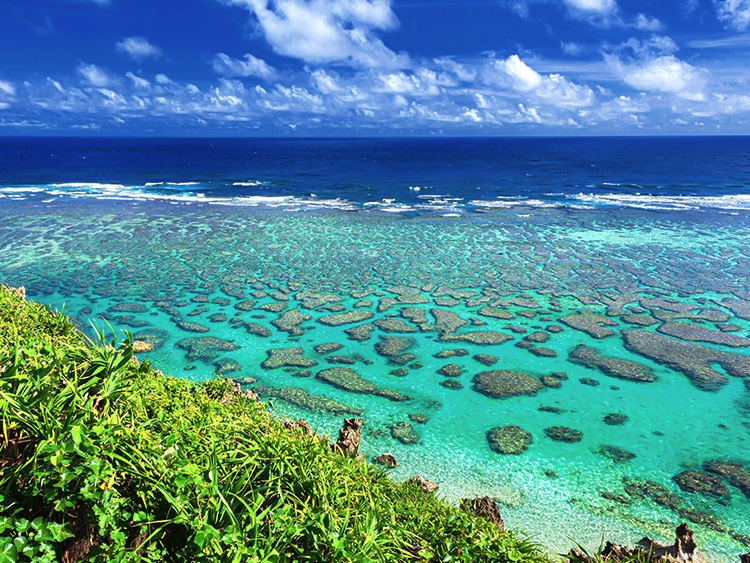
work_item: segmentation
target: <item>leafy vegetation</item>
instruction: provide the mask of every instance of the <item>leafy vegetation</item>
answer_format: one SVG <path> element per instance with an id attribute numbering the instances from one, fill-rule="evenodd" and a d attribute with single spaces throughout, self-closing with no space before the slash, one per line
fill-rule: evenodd
<path id="1" fill-rule="evenodd" d="M 217 378 L 198 385 L 164 375 L 148 363 L 135 361 L 129 335 L 123 342 L 89 342 L 65 316 L 51 312 L 7 288 L 0 288 L 0 413 L 2 417 L 0 464 L 0 562 L 29 561 L 224 561 L 233 562 L 502 561 L 544 562 L 548 557 L 532 542 L 495 527 L 490 521 L 462 511 L 409 484 L 395 484 L 379 469 L 330 449 L 324 440 L 300 430 L 288 430 L 268 415 L 263 405 L 237 390 L 230 381 Z"/>

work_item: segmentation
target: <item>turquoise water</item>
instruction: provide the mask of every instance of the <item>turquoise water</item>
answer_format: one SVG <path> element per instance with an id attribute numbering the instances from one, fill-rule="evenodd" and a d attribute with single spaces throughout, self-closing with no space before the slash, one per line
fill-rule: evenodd
<path id="1" fill-rule="evenodd" d="M 30 297 L 71 314 L 86 331 L 89 321 L 110 323 L 158 346 L 140 356 L 173 375 L 201 381 L 223 366 L 226 376 L 253 379 L 276 415 L 307 418 L 320 433 L 334 435 L 347 414 L 303 407 L 284 398 L 279 389 L 293 388 L 341 403 L 364 418 L 362 451 L 368 457 L 392 451 L 400 465 L 390 472 L 396 480 L 418 473 L 440 484 L 439 493 L 450 500 L 482 494 L 497 499 L 507 526 L 524 531 L 555 552 L 568 551 L 572 539 L 595 548 L 603 537 L 630 544 L 647 535 L 670 542 L 674 528 L 690 514 L 701 550 L 716 562 L 750 550 L 750 500 L 738 488 L 719 478 L 729 492 L 721 499 L 680 489 L 671 478 L 686 469 L 700 470 L 709 459 L 750 464 L 750 330 L 749 252 L 750 224 L 744 215 L 688 210 L 665 213 L 634 209 L 489 208 L 459 217 L 331 210 L 304 211 L 148 202 L 3 202 L 0 211 L 0 283 L 25 286 Z M 495 399 L 473 390 L 472 379 L 479 372 L 499 369 L 525 373 L 536 379 L 562 373 L 558 388 L 542 386 L 535 394 Z M 651 369 L 656 381 L 638 383 L 571 362 L 567 357 L 580 343 L 593 347 L 600 356 L 629 360 Z M 342 390 L 314 376 L 331 367 L 349 368 L 377 387 L 411 397 L 406 401 Z M 681 369 L 653 361 L 665 339 L 685 345 L 685 362 L 699 370 L 713 369 L 718 382 L 709 389 L 693 383 Z M 532 443 L 521 455 L 504 455 L 491 450 L 485 435 L 490 428 L 516 424 L 532 434 Z M 269 351 L 297 347 L 313 366 L 263 369 Z M 674 495 L 666 507 L 625 488 L 626 480 L 651 480 Z M 237 349 L 189 356 L 183 339 L 209 336 L 231 342 Z M 384 357 L 375 346 L 388 336 L 407 339 L 409 358 Z M 606 329 L 599 339 L 572 325 L 568 316 L 584 310 L 597 315 L 594 330 Z M 675 326 L 702 329 L 719 343 L 688 341 L 689 331 L 657 338 L 657 330 Z M 623 330 L 654 335 L 651 352 L 626 349 Z M 711 357 L 701 366 L 695 363 L 710 350 L 733 355 L 741 373 L 730 374 Z M 544 433 L 550 426 L 565 426 L 583 432 L 579 443 L 557 442 Z M 504 334 L 508 341 L 492 344 L 445 340 L 481 331 Z M 391 437 L 391 426 L 410 421 L 419 443 L 406 445 Z M 602 445 L 618 446 L 636 456 L 619 464 L 598 451 Z M 329 316 L 360 311 L 361 320 L 331 327 Z M 345 330 L 372 324 L 368 339 L 354 341 Z M 629 418 L 623 425 L 605 425 L 603 417 L 616 412 Z M 433 309 L 453 323 L 440 337 Z M 446 377 L 436 372 L 450 363 L 460 367 L 458 377 Z M 439 351 L 465 349 L 466 355 L 436 359 Z M 476 353 L 497 357 L 491 368 L 474 359 Z M 342 344 L 337 352 L 316 352 L 316 345 Z M 425 414 L 426 424 L 409 420 L 409 414 Z M 547 342 L 522 343 L 530 333 Z M 458 381 L 462 389 L 443 387 L 445 381 Z M 279 320 L 302 321 L 279 329 Z"/>

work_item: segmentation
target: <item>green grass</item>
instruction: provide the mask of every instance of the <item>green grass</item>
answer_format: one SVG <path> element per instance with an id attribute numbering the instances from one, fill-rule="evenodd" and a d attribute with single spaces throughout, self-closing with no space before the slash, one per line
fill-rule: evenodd
<path id="1" fill-rule="evenodd" d="M 129 561 L 328 562 L 431 561 L 546 562 L 549 557 L 530 540 L 496 528 L 491 522 L 463 511 L 408 484 L 395 484 L 382 470 L 333 451 L 319 437 L 285 429 L 267 414 L 264 405 L 237 392 L 229 381 L 218 378 L 198 385 L 164 375 L 146 362 L 135 362 L 130 342 L 88 342 L 67 319 L 0 287 L 0 407 L 2 442 L 0 461 L 0 563 L 18 561 Z"/>

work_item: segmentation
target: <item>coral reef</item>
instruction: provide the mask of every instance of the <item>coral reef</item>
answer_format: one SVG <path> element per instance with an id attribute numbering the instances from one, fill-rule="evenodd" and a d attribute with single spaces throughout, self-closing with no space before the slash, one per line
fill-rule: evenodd
<path id="1" fill-rule="evenodd" d="M 486 435 L 489 445 L 492 450 L 502 454 L 518 455 L 526 451 L 533 440 L 531 433 L 515 425 L 500 427 L 495 427 L 489 430 Z"/>
<path id="2" fill-rule="evenodd" d="M 473 377 L 473 389 L 478 392 L 487 396 L 495 398 L 503 398 L 518 395 L 532 395 L 537 393 L 542 387 L 541 383 L 533 377 L 523 373 L 505 370 L 493 370 L 480 372 Z"/>

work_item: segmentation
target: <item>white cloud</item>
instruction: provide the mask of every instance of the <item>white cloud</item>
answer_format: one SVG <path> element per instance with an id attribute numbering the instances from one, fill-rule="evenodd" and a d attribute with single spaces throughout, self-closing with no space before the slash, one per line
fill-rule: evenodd
<path id="1" fill-rule="evenodd" d="M 382 74 L 377 75 L 381 85 L 375 87 L 374 91 L 391 94 L 396 94 L 418 96 L 436 96 L 441 92 L 437 73 L 428 69 L 421 69 L 414 73 L 407 73 L 403 72 Z"/>
<path id="2" fill-rule="evenodd" d="M 659 31 L 663 27 L 659 19 L 640 13 L 633 19 L 625 19 L 616 0 L 498 0 L 500 4 L 514 12 L 523 19 L 531 19 L 531 9 L 533 5 L 556 5 L 565 9 L 569 17 L 587 22 L 593 26 L 606 28 L 611 27 L 634 28 L 644 31 Z"/>
<path id="3" fill-rule="evenodd" d="M 300 59 L 308 63 L 339 63 L 358 67 L 381 68 L 403 68 L 409 65 L 408 56 L 395 53 L 386 47 L 380 39 L 375 36 L 375 31 L 393 29 L 399 24 L 388 0 L 221 0 L 227 3 L 246 7 L 256 16 L 260 30 L 276 53 Z"/>
<path id="4" fill-rule="evenodd" d="M 444 56 L 443 58 L 435 59 L 434 63 L 447 72 L 452 74 L 459 80 L 465 82 L 473 82 L 477 76 L 476 70 L 466 65 L 459 63 L 452 59 Z"/>
<path id="5" fill-rule="evenodd" d="M 16 92 L 16 87 L 11 83 L 7 81 L 0 80 L 0 94 L 4 94 L 8 96 L 14 96 Z"/>
<path id="6" fill-rule="evenodd" d="M 586 52 L 586 48 L 583 44 L 572 42 L 562 42 L 561 47 L 562 51 L 567 55 L 578 57 Z"/>
<path id="7" fill-rule="evenodd" d="M 636 62 L 624 63 L 614 56 L 608 55 L 604 58 L 610 66 L 623 81 L 634 88 L 643 91 L 654 91 L 674 94 L 683 99 L 702 102 L 705 98 L 705 93 L 708 71 L 680 60 L 673 55 L 665 55 Z"/>
<path id="8" fill-rule="evenodd" d="M 510 88 L 518 92 L 530 95 L 540 100 L 544 100 L 546 104 L 559 108 L 575 108 L 588 106 L 594 102 L 595 98 L 594 92 L 588 86 L 575 84 L 558 73 L 542 75 L 522 61 L 518 55 L 512 55 L 504 60 L 495 61 L 494 68 L 499 71 L 499 84 Z"/>
<path id="9" fill-rule="evenodd" d="M 510 79 L 510 86 L 517 91 L 525 92 L 529 92 L 540 87 L 542 83 L 542 76 L 522 61 L 519 56 L 514 54 L 504 60 L 495 62 L 495 67 Z"/>
<path id="10" fill-rule="evenodd" d="M 595 96 L 592 90 L 588 86 L 575 84 L 568 80 L 560 74 L 549 74 L 544 80 L 541 88 L 535 92 L 538 97 L 546 99 L 553 105 L 562 108 L 576 108 L 589 106 L 594 102 Z"/>
<path id="11" fill-rule="evenodd" d="M 734 29 L 740 31 L 745 31 L 750 24 L 750 0 L 714 0 L 718 19 Z"/>
<path id="12" fill-rule="evenodd" d="M 618 8 L 615 0 L 563 0 L 565 5 L 572 11 L 585 14 L 595 14 L 605 16 L 614 15 Z"/>
<path id="13" fill-rule="evenodd" d="M 518 104 L 519 113 L 517 115 L 520 119 L 520 121 L 526 121 L 536 123 L 542 123 L 542 119 L 539 115 L 537 108 L 531 107 L 527 107 L 523 104 Z"/>
<path id="14" fill-rule="evenodd" d="M 616 0 L 562 0 L 567 9 L 571 17 L 584 20 L 593 25 L 598 26 L 608 27 L 612 25 L 624 25 L 619 16 L 619 9 Z"/>
<path id="15" fill-rule="evenodd" d="M 80 64 L 77 69 L 80 75 L 82 75 L 90 85 L 98 87 L 108 87 L 113 81 L 105 71 L 96 65 L 90 64 Z"/>
<path id="16" fill-rule="evenodd" d="M 714 93 L 708 100 L 707 107 L 703 108 L 701 112 L 694 112 L 694 116 L 711 117 L 719 115 L 730 115 L 750 112 L 750 96 L 745 94 L 728 94 Z"/>
<path id="17" fill-rule="evenodd" d="M 148 89 L 151 85 L 149 81 L 140 77 L 139 77 L 131 72 L 127 72 L 126 77 L 131 80 L 136 88 L 143 89 Z"/>
<path id="18" fill-rule="evenodd" d="M 660 21 L 656 18 L 650 18 L 644 14 L 639 13 L 634 23 L 634 27 L 639 30 L 644 31 L 660 31 L 663 27 Z"/>
<path id="19" fill-rule="evenodd" d="M 124 39 L 116 44 L 116 49 L 121 52 L 140 62 L 150 57 L 157 58 L 162 55 L 162 50 L 158 47 L 150 43 L 146 38 L 140 37 L 129 37 Z"/>
<path id="20" fill-rule="evenodd" d="M 224 53 L 218 53 L 214 58 L 212 62 L 212 69 L 218 74 L 228 77 L 249 77 L 253 76 L 266 79 L 275 75 L 275 69 L 262 60 L 250 54 L 246 54 L 243 60 L 235 59 L 230 57 Z"/>
<path id="21" fill-rule="evenodd" d="M 484 121 L 484 120 L 477 110 L 475 109 L 464 108 L 465 111 L 463 112 L 462 117 L 468 121 L 476 123 L 480 123 Z"/>
<path id="22" fill-rule="evenodd" d="M 667 36 L 653 35 L 650 39 L 642 41 L 633 38 L 621 44 L 614 49 L 616 51 L 631 51 L 636 57 L 643 58 L 653 57 L 661 55 L 672 54 L 678 51 L 678 47 L 672 38 Z"/>

